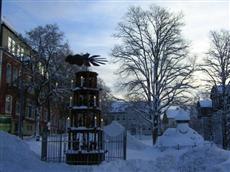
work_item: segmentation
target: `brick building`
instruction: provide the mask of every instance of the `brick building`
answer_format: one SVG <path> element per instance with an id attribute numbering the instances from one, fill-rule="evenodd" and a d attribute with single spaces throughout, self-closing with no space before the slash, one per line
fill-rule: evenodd
<path id="1" fill-rule="evenodd" d="M 1 46 L 0 53 L 0 129 L 14 134 L 18 134 L 19 121 L 20 111 L 20 92 L 19 81 L 21 78 L 22 82 L 29 81 L 30 66 L 26 68 L 21 63 L 22 58 L 29 60 L 35 56 L 36 52 L 31 49 L 31 47 L 22 40 L 17 32 L 4 22 L 2 22 L 1 27 L 1 38 L 0 42 Z M 26 92 L 24 92 L 24 110 L 23 119 L 23 135 L 33 135 L 35 132 L 36 120 L 41 121 L 39 122 L 40 132 L 45 127 L 47 116 L 47 112 L 46 105 L 38 109 L 35 102 L 34 97 L 34 93 L 32 89 L 26 89 Z M 51 114 L 52 117 L 52 121 L 57 121 L 61 118 L 56 110 L 53 111 L 58 115 Z M 44 75 L 44 68 L 42 67 L 42 63 L 39 63 L 38 66 L 41 75 Z M 39 119 L 37 116 L 38 112 L 39 110 Z M 22 73 L 22 67 L 24 72 Z"/>

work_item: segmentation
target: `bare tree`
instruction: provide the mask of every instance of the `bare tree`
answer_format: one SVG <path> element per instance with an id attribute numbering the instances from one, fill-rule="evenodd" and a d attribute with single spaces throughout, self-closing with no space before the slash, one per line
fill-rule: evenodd
<path id="1" fill-rule="evenodd" d="M 220 110 L 222 111 L 223 123 L 223 147 L 226 148 L 230 146 L 229 143 L 230 139 L 229 122 L 229 110 L 228 106 L 229 102 L 227 100 L 229 96 L 229 92 L 230 70 L 230 32 L 225 30 L 220 30 L 222 31 L 211 31 L 210 34 L 211 45 L 206 58 L 204 62 L 205 63 L 201 65 L 201 70 L 205 73 L 207 77 L 206 82 L 209 87 L 213 87 L 213 91 L 215 88 L 219 93 L 219 90 L 222 98 L 222 105 Z M 219 108 L 221 107 L 216 107 Z"/>
<path id="2" fill-rule="evenodd" d="M 101 90 L 100 95 L 100 100 L 101 102 L 100 103 L 103 116 L 104 115 L 105 115 L 109 112 L 111 104 L 113 99 L 113 94 L 112 96 L 111 91 L 109 87 L 107 87 L 105 82 L 100 78 L 99 77 L 97 81 L 98 83 L 98 88 Z"/>
<path id="3" fill-rule="evenodd" d="M 50 122 L 50 109 L 51 103 L 57 103 L 66 104 L 62 101 L 65 101 L 70 94 L 70 84 L 73 77 L 73 73 L 74 67 L 69 65 L 70 64 L 65 63 L 65 57 L 71 53 L 68 43 L 64 39 L 64 34 L 59 29 L 57 25 L 53 24 L 49 24 L 44 26 L 39 26 L 26 33 L 26 41 L 35 51 L 30 55 L 31 57 L 30 61 L 32 65 L 31 68 L 31 79 L 29 85 L 33 90 L 34 96 L 36 102 L 37 112 L 39 112 L 39 108 L 46 104 L 48 112 L 47 120 Z"/>
<path id="4" fill-rule="evenodd" d="M 151 124 L 153 131 L 153 143 L 155 144 L 157 137 L 160 131 L 160 116 L 172 102 L 186 97 L 187 88 L 191 88 L 190 80 L 194 70 L 194 61 L 189 61 L 188 57 L 188 45 L 181 35 L 181 28 L 183 25 L 183 14 L 175 14 L 170 12 L 163 8 L 156 6 L 151 6 L 148 10 L 144 10 L 139 7 L 134 7 L 130 8 L 123 21 L 118 24 L 118 31 L 115 35 L 116 38 L 120 39 L 121 43 L 113 48 L 112 54 L 115 59 L 120 65 L 119 73 L 122 80 L 122 86 L 126 88 L 128 93 L 128 97 L 134 97 L 146 102 L 147 107 L 144 109 L 138 109 L 139 113 L 147 122 Z"/>

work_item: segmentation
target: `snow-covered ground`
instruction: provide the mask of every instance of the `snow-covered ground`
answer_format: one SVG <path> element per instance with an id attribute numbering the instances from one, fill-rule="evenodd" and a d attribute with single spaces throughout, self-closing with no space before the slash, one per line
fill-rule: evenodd
<path id="1" fill-rule="evenodd" d="M 88 172 L 201 172 L 205 171 L 210 172 L 228 172 L 230 168 L 230 152 L 218 148 L 214 145 L 208 144 L 200 145 L 193 148 L 190 147 L 178 150 L 176 149 L 169 149 L 162 151 L 150 145 L 151 141 L 151 137 L 146 136 L 142 137 L 142 140 L 137 140 L 137 138 L 130 135 L 128 135 L 128 140 L 127 161 L 121 160 L 109 162 L 104 162 L 98 166 L 71 166 L 64 163 L 48 163 L 40 161 L 40 143 L 35 141 L 33 138 L 27 139 L 23 141 L 16 137 L 0 131 L 0 172 L 45 172 L 43 171 L 52 172 L 79 172 L 83 171 Z"/>

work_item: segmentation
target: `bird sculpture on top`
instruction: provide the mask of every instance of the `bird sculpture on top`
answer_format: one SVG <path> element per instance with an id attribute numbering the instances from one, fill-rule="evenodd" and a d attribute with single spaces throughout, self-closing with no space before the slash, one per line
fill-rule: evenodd
<path id="1" fill-rule="evenodd" d="M 75 64 L 79 66 L 83 66 L 87 67 L 94 66 L 99 66 L 104 64 L 108 61 L 104 58 L 100 58 L 99 59 L 100 55 L 92 55 L 91 57 L 89 53 L 85 53 L 87 54 L 82 54 L 68 55 L 65 60 L 67 62 L 71 64 Z"/>

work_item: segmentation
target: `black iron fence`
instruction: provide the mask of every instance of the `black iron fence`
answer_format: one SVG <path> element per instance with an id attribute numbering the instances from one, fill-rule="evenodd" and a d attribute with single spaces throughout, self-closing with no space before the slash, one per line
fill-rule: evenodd
<path id="1" fill-rule="evenodd" d="M 65 154 L 67 150 L 68 141 L 68 137 L 66 133 L 62 134 L 55 134 L 43 135 L 42 138 L 42 148 L 41 159 L 45 161 L 52 162 L 65 162 Z"/>
<path id="2" fill-rule="evenodd" d="M 116 136 L 110 136 L 105 134 L 104 136 L 105 146 L 106 153 L 105 155 L 105 159 L 106 161 L 110 161 L 120 159 L 126 160 L 126 156 L 127 142 L 127 136 L 126 132 L 124 132 Z"/>
<path id="3" fill-rule="evenodd" d="M 66 162 L 66 154 L 68 150 L 68 146 L 69 142 L 68 139 L 68 135 L 67 133 L 59 134 L 48 134 L 44 133 L 42 137 L 42 149 L 41 158 L 43 161 L 52 162 Z M 108 161 L 116 160 L 121 159 L 125 160 L 126 158 L 127 136 L 126 131 L 125 131 L 120 134 L 116 136 L 111 136 L 104 133 L 104 142 L 105 160 Z M 90 164 L 90 163 L 91 162 L 87 163 Z"/>

